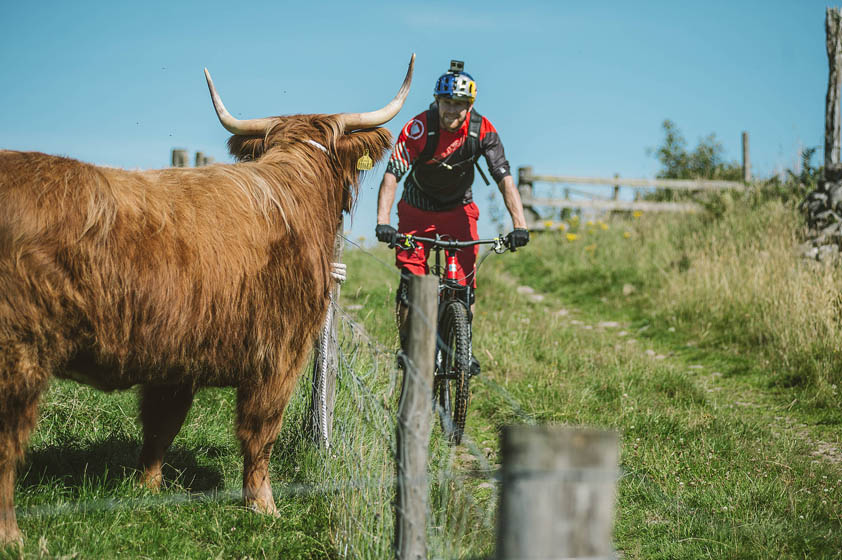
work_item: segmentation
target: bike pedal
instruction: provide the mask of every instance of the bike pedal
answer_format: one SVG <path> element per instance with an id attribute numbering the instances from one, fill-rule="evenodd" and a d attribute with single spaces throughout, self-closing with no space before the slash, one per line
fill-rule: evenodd
<path id="1" fill-rule="evenodd" d="M 481 368 L 480 364 L 476 358 L 476 357 L 472 355 L 470 364 L 469 373 L 472 376 L 479 375 L 481 372 Z"/>

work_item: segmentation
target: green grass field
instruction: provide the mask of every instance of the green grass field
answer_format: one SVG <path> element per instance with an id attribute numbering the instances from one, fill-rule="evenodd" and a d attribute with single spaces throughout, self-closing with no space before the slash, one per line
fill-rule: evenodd
<path id="1" fill-rule="evenodd" d="M 531 421 L 610 428 L 621 433 L 622 444 L 615 544 L 625 559 L 842 558 L 842 425 L 839 308 L 842 275 L 836 267 L 801 261 L 792 256 L 800 219 L 791 207 L 777 202 L 737 202 L 717 220 L 705 215 L 675 218 L 645 215 L 600 223 L 573 223 L 535 236 L 527 249 L 487 259 L 480 271 L 474 347 L 484 371 L 474 384 L 467 429 L 470 444 L 449 450 L 434 428 L 430 536 L 433 557 L 474 558 L 493 555 L 496 483 L 488 479 L 498 463 L 498 433 L 502 425 Z M 16 495 L 20 525 L 26 536 L 23 557 L 128 558 L 384 558 L 390 556 L 393 467 L 390 461 L 395 395 L 393 301 L 397 278 L 388 250 L 346 251 L 350 279 L 342 290 L 342 304 L 371 337 L 346 348 L 337 414 L 337 446 L 328 453 L 314 448 L 300 430 L 306 407 L 306 382 L 300 383 L 273 457 L 272 476 L 281 517 L 275 520 L 248 513 L 239 504 L 241 460 L 233 433 L 233 391 L 215 389 L 201 392 L 167 459 L 166 489 L 156 496 L 138 489 L 131 474 L 140 444 L 133 393 L 105 394 L 67 382 L 55 382 L 44 401 L 42 418 L 19 478 Z"/>

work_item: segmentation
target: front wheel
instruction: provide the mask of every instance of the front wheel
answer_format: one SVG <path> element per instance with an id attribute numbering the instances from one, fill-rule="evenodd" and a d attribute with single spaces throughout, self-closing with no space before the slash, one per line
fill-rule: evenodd
<path id="1" fill-rule="evenodd" d="M 469 387 L 471 356 L 471 333 L 467 309 L 460 302 L 451 302 L 443 313 L 439 324 L 434 395 L 442 428 L 452 444 L 460 444 L 464 431 L 468 404 L 470 396 Z"/>

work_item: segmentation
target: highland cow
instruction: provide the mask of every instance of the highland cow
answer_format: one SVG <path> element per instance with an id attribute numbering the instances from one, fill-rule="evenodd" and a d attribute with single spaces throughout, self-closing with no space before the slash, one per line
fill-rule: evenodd
<path id="1" fill-rule="evenodd" d="M 210 386 L 237 387 L 236 432 L 244 458 L 243 499 L 248 508 L 277 515 L 268 474 L 268 462 L 290 396 L 327 309 L 332 280 L 330 267 L 336 230 L 343 211 L 350 211 L 359 185 L 358 159 L 367 154 L 374 160 L 384 157 L 392 145 L 390 132 L 378 127 L 397 115 L 407 95 L 412 75 L 414 55 L 399 93 L 386 107 L 369 113 L 283 116 L 248 120 L 236 120 L 225 109 L 206 70 L 208 86 L 220 123 L 233 134 L 227 146 L 239 163 L 191 169 L 132 171 L 101 167 L 41 153 L 0 151 L 0 545 L 21 539 L 14 511 L 14 472 L 36 420 L 39 397 L 52 377 L 68 378 L 108 391 L 140 385 L 140 418 L 144 432 L 139 461 L 142 482 L 153 489 L 160 485 L 163 455 L 183 423 L 197 389 Z"/>

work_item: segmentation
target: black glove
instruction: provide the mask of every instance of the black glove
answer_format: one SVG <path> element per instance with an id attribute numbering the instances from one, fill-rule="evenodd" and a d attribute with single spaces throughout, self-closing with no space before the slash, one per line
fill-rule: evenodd
<path id="1" fill-rule="evenodd" d="M 375 231 L 376 238 L 381 242 L 389 243 L 390 247 L 395 245 L 396 241 L 397 231 L 395 228 L 388 224 L 377 224 Z"/>
<path id="2" fill-rule="evenodd" d="M 506 243 L 513 252 L 517 248 L 525 246 L 529 240 L 529 231 L 526 229 L 520 228 L 516 228 L 506 236 Z"/>

